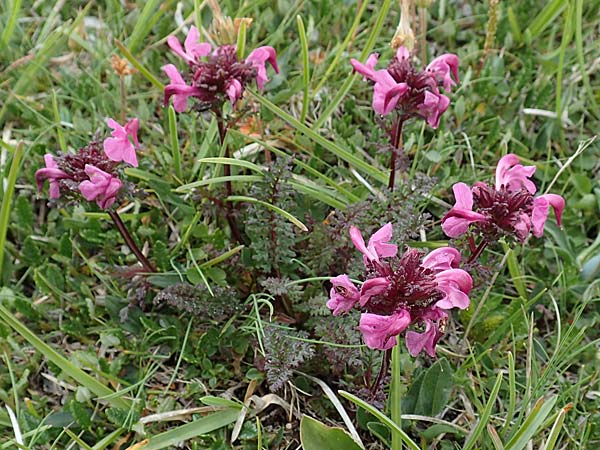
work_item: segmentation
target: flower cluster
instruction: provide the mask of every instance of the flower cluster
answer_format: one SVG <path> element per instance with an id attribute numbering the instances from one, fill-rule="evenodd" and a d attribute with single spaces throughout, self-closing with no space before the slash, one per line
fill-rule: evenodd
<path id="1" fill-rule="evenodd" d="M 473 284 L 471 276 L 459 267 L 460 255 L 456 249 L 448 247 L 436 249 L 424 257 L 420 251 L 409 248 L 399 257 L 397 245 L 390 243 L 392 235 L 392 226 L 389 222 L 371 236 L 367 245 L 357 227 L 350 227 L 351 240 L 362 254 L 366 271 L 365 280 L 359 290 L 346 274 L 330 279 L 333 285 L 327 306 L 336 316 L 357 307 L 362 311 L 359 328 L 368 347 L 383 350 L 391 349 L 397 342 L 397 337 L 411 325 L 420 325 L 424 328 L 423 332 L 410 331 L 406 332 L 406 344 L 411 355 L 416 356 L 423 350 L 434 357 L 436 344 L 443 334 L 448 317 L 447 310 L 454 308 L 464 309 L 469 306 L 469 293 Z"/>
<path id="2" fill-rule="evenodd" d="M 135 117 L 123 127 L 113 119 L 107 119 L 107 125 L 113 129 L 112 137 L 105 139 L 102 145 L 96 141 L 91 142 L 88 146 L 81 148 L 74 154 L 69 153 L 56 155 L 46 154 L 44 158 L 46 167 L 36 171 L 35 177 L 40 193 L 45 180 L 49 180 L 51 200 L 60 198 L 61 190 L 70 193 L 81 194 L 87 201 L 95 201 L 100 208 L 107 209 L 113 205 L 119 192 L 123 185 L 118 176 L 116 170 L 119 162 L 123 161 L 135 167 L 138 166 L 135 150 L 139 145 L 137 134 L 139 126 L 139 120 Z"/>
<path id="3" fill-rule="evenodd" d="M 168 64 L 162 67 L 172 82 L 165 87 L 165 105 L 172 96 L 174 107 L 177 112 L 184 112 L 188 107 L 188 99 L 191 97 L 197 99 L 200 110 L 208 110 L 214 107 L 219 107 L 228 99 L 234 106 L 241 97 L 245 88 L 252 80 L 256 80 L 259 90 L 263 89 L 265 83 L 269 80 L 267 76 L 266 63 L 270 64 L 277 73 L 279 72 L 275 51 L 272 47 L 266 46 L 260 47 L 251 52 L 245 60 L 240 60 L 237 55 L 236 47 L 232 45 L 225 45 L 217 47 L 213 50 L 210 43 L 199 43 L 199 33 L 196 27 L 192 26 L 185 40 L 183 48 L 176 37 L 170 36 L 167 42 L 172 51 L 188 63 L 188 73 L 183 76 L 173 64 Z"/>
<path id="4" fill-rule="evenodd" d="M 396 109 L 404 119 L 415 116 L 424 118 L 433 129 L 438 127 L 441 115 L 447 110 L 450 102 L 449 98 L 440 93 L 440 86 L 447 92 L 459 81 L 458 74 L 458 57 L 453 54 L 444 54 L 434 59 L 424 70 L 418 71 L 413 67 L 409 52 L 405 47 L 401 46 L 397 49 L 395 58 L 391 59 L 387 69 L 374 70 L 378 60 L 378 54 L 374 53 L 369 56 L 365 64 L 352 58 L 351 63 L 355 71 L 361 74 L 367 79 L 374 83 L 373 102 L 373 108 L 378 114 L 387 115 Z"/>
<path id="5" fill-rule="evenodd" d="M 456 201 L 454 207 L 442 218 L 442 228 L 448 237 L 455 238 L 466 233 L 471 227 L 489 240 L 496 240 L 503 236 L 515 236 L 522 243 L 532 231 L 535 237 L 542 236 L 550 205 L 554 211 L 559 226 L 566 201 L 560 195 L 550 194 L 535 196 L 536 186 L 530 179 L 536 170 L 536 166 L 524 166 L 519 163 L 519 158 L 513 154 L 509 154 L 500 159 L 496 171 L 495 187 L 482 182 L 476 182 L 471 189 L 464 183 L 458 183 L 452 186 Z"/>

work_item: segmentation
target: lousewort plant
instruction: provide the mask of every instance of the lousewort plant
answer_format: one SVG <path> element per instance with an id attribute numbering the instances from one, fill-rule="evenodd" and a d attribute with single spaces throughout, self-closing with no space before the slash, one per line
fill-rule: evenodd
<path id="1" fill-rule="evenodd" d="M 402 129 L 404 122 L 413 117 L 422 118 L 434 129 L 438 127 L 441 115 L 446 111 L 450 103 L 450 99 L 441 92 L 440 88 L 447 92 L 459 82 L 458 70 L 459 60 L 455 54 L 444 54 L 436 58 L 423 70 L 417 70 L 413 65 L 409 51 L 402 45 L 396 51 L 396 55 L 388 64 L 386 69 L 374 70 L 380 56 L 376 53 L 371 54 L 365 64 L 351 58 L 352 68 L 373 84 L 373 108 L 376 113 L 384 115 L 394 114 L 391 136 L 392 148 L 392 155 L 390 165 L 389 188 L 393 190 L 394 185 L 395 163 L 398 151 L 402 146 Z"/>
<path id="2" fill-rule="evenodd" d="M 456 183 L 453 187 L 456 203 L 442 219 L 442 229 L 450 238 L 456 238 L 470 232 L 482 235 L 483 239 L 473 257 L 479 256 L 487 244 L 503 237 L 515 238 L 522 243 L 532 232 L 535 237 L 542 237 L 550 206 L 553 208 L 557 222 L 560 226 L 565 203 L 564 198 L 556 194 L 546 194 L 535 196 L 536 186 L 530 179 L 536 170 L 536 166 L 524 166 L 519 163 L 519 158 L 511 153 L 501 158 L 497 165 L 495 185 L 491 186 L 483 182 L 476 182 L 471 189 L 464 182 Z M 471 245 L 475 246 L 472 239 Z"/>
<path id="3" fill-rule="evenodd" d="M 35 177 L 39 192 L 42 192 L 44 181 L 48 180 L 50 186 L 49 191 L 50 198 L 55 202 L 62 197 L 71 201 L 78 201 L 82 196 L 86 201 L 94 202 L 108 213 L 127 244 L 147 272 L 155 272 L 154 268 L 137 246 L 135 242 L 116 211 L 112 207 L 120 196 L 124 196 L 123 189 L 124 185 L 120 178 L 120 162 L 124 162 L 134 167 L 138 166 L 136 150 L 139 146 L 137 134 L 139 126 L 139 120 L 135 118 L 129 121 L 123 126 L 109 117 L 107 124 L 112 130 L 112 137 L 106 139 L 102 142 L 94 140 L 74 153 L 45 154 L 44 158 L 46 167 L 36 171 Z"/>
<path id="4" fill-rule="evenodd" d="M 367 245 L 357 227 L 350 227 L 351 240 L 362 254 L 365 267 L 364 281 L 359 289 L 346 274 L 335 277 L 330 280 L 333 285 L 327 305 L 336 316 L 357 307 L 362 311 L 359 327 L 367 346 L 373 349 L 388 350 L 398 343 L 397 337 L 411 326 L 420 327 L 422 332 L 407 330 L 405 340 L 410 354 L 415 356 L 424 350 L 431 356 L 435 356 L 436 344 L 443 335 L 448 317 L 447 311 L 453 308 L 466 309 L 469 305 L 469 293 L 473 284 L 470 274 L 459 268 L 460 254 L 456 249 L 448 247 L 439 248 L 426 255 L 415 249 L 408 248 L 398 257 L 398 247 L 390 242 L 392 235 L 392 226 L 389 222 L 371 236 Z"/>
<path id="5" fill-rule="evenodd" d="M 199 43 L 199 33 L 196 27 L 192 26 L 186 38 L 183 49 L 177 38 L 173 36 L 168 37 L 168 44 L 172 51 L 183 59 L 188 65 L 188 71 L 182 76 L 176 67 L 172 64 L 164 65 L 163 69 L 172 82 L 165 87 L 165 105 L 172 96 L 176 112 L 186 111 L 188 107 L 188 98 L 196 99 L 196 105 L 199 110 L 208 110 L 221 107 L 227 98 L 234 107 L 242 95 L 246 86 L 252 81 L 256 81 L 259 90 L 263 89 L 265 83 L 269 80 L 267 76 L 266 63 L 270 64 L 277 73 L 279 72 L 275 51 L 272 47 L 266 46 L 260 47 L 251 52 L 246 59 L 239 59 L 235 45 L 226 45 L 218 46 L 213 50 L 210 43 Z"/>

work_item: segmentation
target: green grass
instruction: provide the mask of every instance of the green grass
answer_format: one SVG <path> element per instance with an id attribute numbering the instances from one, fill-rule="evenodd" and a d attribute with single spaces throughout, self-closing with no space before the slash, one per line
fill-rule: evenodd
<path id="1" fill-rule="evenodd" d="M 174 17 L 178 1 L 38 2 L 11 0 L 0 3 L 0 284 L 0 449 L 150 449 L 171 448 L 182 440 L 184 449 L 291 449 L 299 446 L 299 424 L 303 413 L 343 429 L 351 418 L 364 444 L 383 449 L 393 434 L 411 448 L 591 449 L 600 446 L 599 377 L 600 186 L 598 125 L 600 83 L 594 71 L 600 56 L 598 0 L 501 2 L 495 42 L 478 77 L 487 21 L 487 2 L 434 2 L 428 12 L 427 52 L 430 59 L 447 51 L 459 54 L 461 81 L 437 131 L 412 120 L 405 125 L 403 140 L 410 166 L 398 176 L 416 187 L 425 176 L 434 179 L 424 195 L 408 194 L 386 209 L 377 198 L 386 196 L 388 155 L 379 151 L 385 136 L 371 109 L 371 88 L 350 70 L 350 57 L 364 61 L 370 52 L 380 52 L 380 65 L 392 55 L 389 45 L 399 17 L 397 2 L 336 2 L 295 0 L 220 3 L 226 15 L 254 19 L 238 42 L 245 55 L 262 44 L 275 47 L 282 73 L 273 74 L 263 93 L 248 92 L 243 102 L 259 132 L 232 128 L 225 139 L 233 159 L 227 159 L 211 114 L 178 114 L 163 105 L 164 63 L 181 65 L 164 41 L 179 25 Z M 402 383 L 394 386 L 394 398 L 402 394 L 401 427 L 392 421 L 390 408 L 377 410 L 353 394 L 362 386 L 362 367 L 378 368 L 379 352 L 369 352 L 361 342 L 334 340 L 352 334 L 353 323 L 322 314 L 333 269 L 359 267 L 355 253 L 327 255 L 327 238 L 345 212 L 360 221 L 373 210 L 372 225 L 406 214 L 429 216 L 404 245 L 424 234 L 431 245 L 446 241 L 438 222 L 453 202 L 452 183 L 491 180 L 498 157 L 512 151 L 538 168 L 534 179 L 541 193 L 548 189 L 567 198 L 563 229 L 550 220 L 543 238 L 486 250 L 483 260 L 490 270 L 477 276 L 470 309 L 453 315 L 437 350 L 452 369 L 439 392 L 427 384 L 440 365 L 427 356 L 400 355 Z M 124 221 L 160 272 L 144 279 L 123 269 L 137 263 L 107 217 L 92 204 L 48 206 L 46 190 L 38 195 L 33 173 L 43 165 L 43 154 L 84 147 L 98 130 L 106 137 L 105 118 L 121 115 L 119 79 L 110 64 L 112 54 L 127 59 L 138 72 L 126 77 L 127 117 L 140 117 L 140 166 L 123 174 L 140 191 L 122 204 Z M 316 357 L 294 368 L 283 390 L 271 393 L 266 373 L 271 329 L 280 330 L 288 347 L 310 346 Z M 212 15 L 203 1 L 183 1 L 183 19 L 207 31 Z M 198 304 L 171 293 L 157 300 L 156 293 L 181 282 L 195 286 Z M 234 241 L 223 212 L 231 203 L 245 232 L 245 243 Z M 5 403 L 15 412 L 24 443 L 18 447 Z M 266 162 L 290 157 L 281 172 Z M 312 377 L 332 387 L 325 398 Z M 347 365 L 336 367 L 328 360 L 338 353 Z M 226 197 L 223 186 L 231 181 L 234 195 Z M 233 426 L 241 427 L 237 440 L 230 442 Z M 332 241 L 348 241 L 345 230 Z"/>

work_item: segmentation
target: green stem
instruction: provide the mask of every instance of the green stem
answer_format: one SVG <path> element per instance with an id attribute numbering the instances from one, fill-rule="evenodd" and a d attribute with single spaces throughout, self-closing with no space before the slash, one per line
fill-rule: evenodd
<path id="1" fill-rule="evenodd" d="M 401 427 L 401 397 L 402 393 L 401 370 L 401 352 L 400 345 L 396 344 L 392 349 L 391 380 L 390 405 L 392 421 Z M 392 430 L 392 450 L 402 450 L 402 437 L 396 430 Z"/>

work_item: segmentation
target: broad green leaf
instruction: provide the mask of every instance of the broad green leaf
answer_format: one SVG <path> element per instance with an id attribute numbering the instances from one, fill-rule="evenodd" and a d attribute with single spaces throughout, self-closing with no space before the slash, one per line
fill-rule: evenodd
<path id="1" fill-rule="evenodd" d="M 451 367 L 446 358 L 441 358 L 430 367 L 418 375 L 402 402 L 402 409 L 404 413 L 411 414 L 416 414 L 426 416 L 435 416 L 441 412 L 448 403 L 453 385 L 453 372 Z"/>
<path id="2" fill-rule="evenodd" d="M 239 409 L 227 409 L 209 415 L 181 426 L 170 429 L 170 430 L 152 437 L 144 444 L 136 448 L 136 450 L 159 450 L 165 448 L 173 448 L 178 444 L 193 438 L 206 434 L 235 422 L 239 414 Z"/>
<path id="3" fill-rule="evenodd" d="M 341 428 L 330 427 L 310 417 L 304 415 L 301 420 L 300 429 L 300 438 L 303 450 L 361 450 L 361 448 L 351 437 L 346 431 Z"/>
<path id="4" fill-rule="evenodd" d="M 527 444 L 530 439 L 539 432 L 541 427 L 554 406 L 558 397 L 555 395 L 548 399 L 540 398 L 536 403 L 532 411 L 528 415 L 524 423 L 505 446 L 505 450 L 522 450 Z"/>

